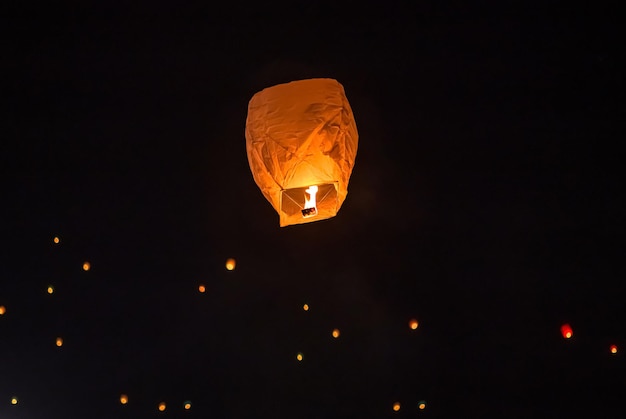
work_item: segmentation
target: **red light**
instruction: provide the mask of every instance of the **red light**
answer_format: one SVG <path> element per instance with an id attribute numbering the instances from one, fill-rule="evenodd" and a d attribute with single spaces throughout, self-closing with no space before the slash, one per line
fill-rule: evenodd
<path id="1" fill-rule="evenodd" d="M 610 347 L 610 351 L 612 354 L 616 354 L 618 350 L 617 346 L 615 345 L 611 345 Z"/>
<path id="2" fill-rule="evenodd" d="M 573 336 L 573 332 L 571 327 L 569 324 L 565 324 L 561 326 L 561 332 L 563 337 L 567 339 L 571 338 Z"/>

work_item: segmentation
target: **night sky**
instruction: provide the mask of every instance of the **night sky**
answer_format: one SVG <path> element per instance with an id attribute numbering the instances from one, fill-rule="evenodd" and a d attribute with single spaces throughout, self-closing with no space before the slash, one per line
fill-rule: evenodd
<path id="1" fill-rule="evenodd" d="M 322 1 L 240 5 L 204 1 L 87 5 L 77 1 L 42 7 L 34 3 L 1 7 L 0 224 L 0 419 L 97 418 L 495 418 L 626 417 L 626 323 L 624 173 L 625 70 L 622 21 L 615 7 L 600 2 L 580 8 L 575 1 L 552 6 L 508 2 L 390 2 Z M 244 129 L 249 99 L 266 86 L 313 77 L 331 77 L 343 84 L 359 130 L 359 148 L 345 203 L 334 219 L 280 228 L 278 216 L 254 183 L 246 157 Z M 574 336 L 564 339 L 561 325 L 570 324 Z M 236 258 L 235 270 L 225 269 L 227 258 Z"/>

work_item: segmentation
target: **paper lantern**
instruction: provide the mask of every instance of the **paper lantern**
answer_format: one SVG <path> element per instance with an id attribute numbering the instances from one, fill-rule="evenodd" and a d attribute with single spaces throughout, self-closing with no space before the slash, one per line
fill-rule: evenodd
<path id="1" fill-rule="evenodd" d="M 321 78 L 294 81 L 267 88 L 255 94 L 249 102 L 245 134 L 248 160 L 255 182 L 265 197 L 278 213 L 281 227 L 332 218 L 337 214 L 346 197 L 349 179 L 355 163 L 358 143 L 358 134 L 353 114 L 342 85 L 334 79 Z"/>
<path id="2" fill-rule="evenodd" d="M 561 333 L 564 338 L 569 339 L 573 336 L 573 331 L 570 325 L 569 324 L 565 324 L 561 326 Z"/>

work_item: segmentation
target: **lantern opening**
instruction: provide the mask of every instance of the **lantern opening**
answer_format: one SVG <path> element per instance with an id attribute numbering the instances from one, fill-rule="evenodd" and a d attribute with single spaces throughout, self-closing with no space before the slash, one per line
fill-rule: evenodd
<path id="1" fill-rule="evenodd" d="M 282 190 L 280 202 L 281 208 L 280 214 L 281 218 L 281 225 L 297 224 L 305 222 L 325 219 L 333 217 L 337 214 L 339 205 L 336 182 L 305 187 L 286 189 Z"/>

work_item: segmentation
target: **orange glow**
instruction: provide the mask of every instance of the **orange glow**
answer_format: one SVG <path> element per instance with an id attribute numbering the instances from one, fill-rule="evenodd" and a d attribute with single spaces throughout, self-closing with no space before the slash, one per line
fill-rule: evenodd
<path id="1" fill-rule="evenodd" d="M 303 360 L 303 356 L 302 353 L 298 353 L 296 357 L 296 358 L 298 361 L 302 361 Z"/>
<path id="2" fill-rule="evenodd" d="M 47 291 L 48 294 L 53 294 L 54 290 L 53 286 L 48 286 Z"/>
<path id="3" fill-rule="evenodd" d="M 610 351 L 612 354 L 616 354 L 618 350 L 617 345 L 611 345 L 610 347 Z"/>
<path id="4" fill-rule="evenodd" d="M 87 262 L 84 262 L 82 267 L 84 271 L 89 271 L 90 269 L 90 263 L 86 261 Z"/>
<path id="5" fill-rule="evenodd" d="M 126 404 L 128 403 L 128 396 L 124 394 L 120 395 L 120 403 L 125 405 Z"/>
<path id="6" fill-rule="evenodd" d="M 53 239 L 53 241 L 55 244 L 59 244 L 60 242 L 60 238 L 57 236 L 56 235 Z"/>
<path id="7" fill-rule="evenodd" d="M 425 401 L 420 401 L 418 405 L 418 407 L 420 410 L 424 410 L 426 406 L 426 405 Z"/>
<path id="8" fill-rule="evenodd" d="M 413 330 L 417 329 L 419 324 L 417 320 L 415 319 L 411 319 L 409 322 L 409 327 Z"/>
<path id="9" fill-rule="evenodd" d="M 308 304 L 304 304 L 303 306 L 303 310 L 306 311 L 310 310 L 309 309 L 309 305 Z"/>
<path id="10" fill-rule="evenodd" d="M 203 285 L 199 285 L 198 289 L 200 293 L 204 293 L 206 290 L 205 286 Z"/>
<path id="11" fill-rule="evenodd" d="M 57 347 L 61 347 L 63 344 L 63 339 L 61 337 L 57 337 L 56 340 L 56 345 Z"/>
<path id="12" fill-rule="evenodd" d="M 4 315 L 6 312 L 6 307 L 4 306 L 0 306 L 0 315 Z"/>
<path id="13" fill-rule="evenodd" d="M 314 210 L 310 212 L 302 212 L 304 217 L 315 215 L 317 214 L 316 201 L 316 195 L 318 191 L 318 186 L 312 185 L 304 191 L 309 195 L 308 199 L 305 195 L 305 201 L 304 210 L 310 209 Z M 305 216 L 304 214 L 309 214 Z"/>
<path id="14" fill-rule="evenodd" d="M 225 265 L 227 270 L 231 271 L 235 269 L 236 263 L 235 259 L 233 258 L 228 258 Z"/>
<path id="15" fill-rule="evenodd" d="M 340 334 L 340 333 L 339 329 L 335 329 L 332 331 L 332 335 L 334 338 L 338 338 Z"/>
<path id="16" fill-rule="evenodd" d="M 569 324 L 565 324 L 561 326 L 561 332 L 563 337 L 567 339 L 571 338 L 573 336 L 573 332 L 571 327 Z"/>
<path id="17" fill-rule="evenodd" d="M 185 410 L 190 410 L 191 408 L 191 402 L 187 402 L 189 401 L 185 402 L 183 406 Z"/>
<path id="18" fill-rule="evenodd" d="M 158 410 L 162 412 L 166 410 L 166 403 L 164 402 L 160 402 L 158 406 Z"/>
<path id="19" fill-rule="evenodd" d="M 12 397 L 11 399 L 11 403 L 12 405 L 16 405 L 18 402 L 18 398 L 16 397 Z"/>
<path id="20" fill-rule="evenodd" d="M 395 411 L 399 411 L 401 407 L 400 403 L 398 402 L 397 402 L 393 404 L 393 410 Z"/>

